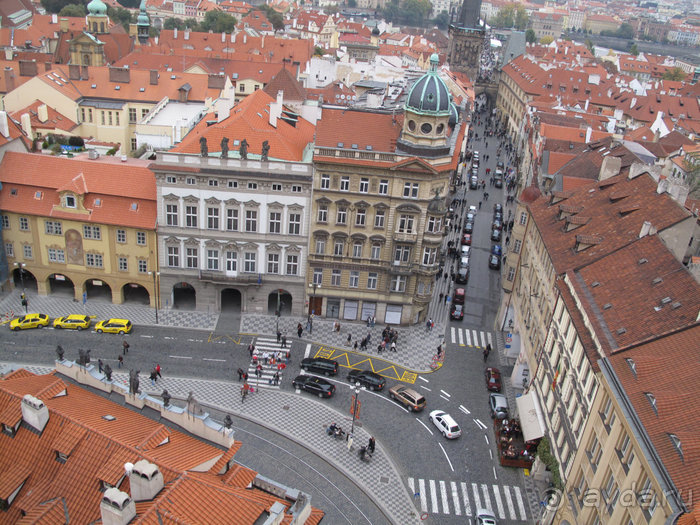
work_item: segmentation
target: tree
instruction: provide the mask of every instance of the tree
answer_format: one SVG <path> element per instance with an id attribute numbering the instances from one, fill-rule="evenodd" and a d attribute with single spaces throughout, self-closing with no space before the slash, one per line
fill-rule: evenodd
<path id="1" fill-rule="evenodd" d="M 325 53 L 324 49 L 318 46 L 315 46 L 313 55 L 316 56 L 323 56 Z"/>
<path id="2" fill-rule="evenodd" d="M 117 21 L 124 27 L 127 32 L 129 31 L 129 26 L 132 21 L 132 14 L 129 10 L 119 7 L 115 9 L 108 5 L 107 14 L 109 18 L 113 21 Z"/>
<path id="3" fill-rule="evenodd" d="M 535 43 L 537 40 L 536 35 L 534 30 L 530 28 L 526 30 L 525 34 L 526 42 L 531 43 Z"/>
<path id="4" fill-rule="evenodd" d="M 591 53 L 591 54 L 595 55 L 594 50 L 594 45 L 592 41 L 588 38 L 585 39 L 585 44 L 588 49 Z"/>
<path id="5" fill-rule="evenodd" d="M 86 14 L 86 10 L 84 5 L 80 4 L 70 4 L 63 7 L 58 14 L 61 17 L 84 17 Z"/>
<path id="6" fill-rule="evenodd" d="M 489 22 L 493 27 L 500 28 L 514 28 L 520 30 L 525 30 L 528 24 L 528 17 L 527 13 L 522 5 L 511 3 L 501 8 L 498 12 L 496 16 L 492 18 Z"/>
<path id="7" fill-rule="evenodd" d="M 281 14 L 273 9 L 270 5 L 263 4 L 255 8 L 260 11 L 264 12 L 267 18 L 272 25 L 275 31 L 279 31 L 284 29 L 284 20 Z"/>
<path id="8" fill-rule="evenodd" d="M 407 24 L 414 26 L 422 26 L 427 17 L 432 9 L 432 6 L 429 0 L 404 0 L 403 5 L 404 19 Z"/>
<path id="9" fill-rule="evenodd" d="M 616 36 L 630 40 L 634 38 L 634 28 L 628 23 L 623 23 L 616 32 Z"/>
<path id="10" fill-rule="evenodd" d="M 185 28 L 188 28 L 193 31 L 198 31 L 199 25 L 198 21 L 194 18 L 188 18 L 184 20 L 184 24 Z"/>
<path id="11" fill-rule="evenodd" d="M 551 44 L 554 40 L 555 39 L 551 36 L 544 36 L 539 40 L 540 44 L 545 45 Z"/>
<path id="12" fill-rule="evenodd" d="M 686 79 L 686 73 L 682 69 L 678 67 L 674 67 L 665 71 L 662 77 L 663 80 L 680 81 Z"/>
<path id="13" fill-rule="evenodd" d="M 207 12 L 204 19 L 199 26 L 199 30 L 205 32 L 212 31 L 215 33 L 223 33 L 221 32 L 231 33 L 235 28 L 237 21 L 233 16 L 225 12 L 217 10 L 212 10 Z"/>
<path id="14" fill-rule="evenodd" d="M 629 53 L 635 56 L 639 55 L 639 50 L 636 43 L 631 43 L 630 47 L 629 45 Z"/>
<path id="15" fill-rule="evenodd" d="M 445 11 L 441 11 L 436 17 L 433 22 L 438 28 L 443 30 L 447 28 L 450 20 L 449 14 Z"/>
<path id="16" fill-rule="evenodd" d="M 398 0 L 392 0 L 386 4 L 383 13 L 384 18 L 389 22 L 396 22 L 400 21 L 402 13 L 400 5 Z"/>
<path id="17" fill-rule="evenodd" d="M 163 28 L 167 30 L 171 30 L 176 28 L 180 30 L 184 29 L 185 25 L 182 19 L 171 17 L 164 19 Z"/>

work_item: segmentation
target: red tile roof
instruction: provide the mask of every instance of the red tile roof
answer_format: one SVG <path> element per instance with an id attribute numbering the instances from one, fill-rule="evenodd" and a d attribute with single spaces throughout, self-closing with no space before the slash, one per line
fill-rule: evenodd
<path id="1" fill-rule="evenodd" d="M 45 103 L 36 99 L 32 104 L 13 113 L 12 118 L 20 122 L 22 115 L 26 113 L 30 115 L 30 122 L 33 130 L 50 130 L 71 131 L 76 128 L 78 124 L 60 113 L 48 104 L 46 104 L 47 108 L 47 119 L 43 122 L 39 119 L 38 108 Z"/>
<path id="2" fill-rule="evenodd" d="M 276 99 L 278 91 L 283 91 L 285 100 L 292 101 L 304 101 L 306 98 L 306 92 L 301 82 L 299 82 L 293 72 L 286 67 L 282 66 L 274 75 L 263 89 L 267 94 Z"/>
<path id="3" fill-rule="evenodd" d="M 351 148 L 352 144 L 357 144 L 357 149 L 365 151 L 369 145 L 374 152 L 396 152 L 396 142 L 400 135 L 402 129 L 403 115 L 393 115 L 389 113 L 380 113 L 347 109 L 338 109 L 324 108 L 321 120 L 317 123 L 316 146 L 337 148 L 339 143 L 343 143 L 345 148 Z"/>
<path id="4" fill-rule="evenodd" d="M 2 187 L 0 194 L 0 209 L 39 216 L 72 219 L 79 217 L 83 221 L 104 224 L 112 224 L 138 228 L 155 229 L 157 215 L 155 176 L 148 168 L 134 163 L 119 164 L 94 160 L 78 160 L 38 154 L 7 152 L 0 164 L 0 180 Z M 84 207 L 91 212 L 87 215 L 76 215 L 56 208 L 60 203 L 59 194 L 60 188 L 71 188 L 78 193 L 85 193 Z M 11 189 L 16 189 L 16 195 L 11 194 Z M 36 199 L 37 191 L 42 196 Z M 136 202 L 136 209 L 131 208 Z"/>

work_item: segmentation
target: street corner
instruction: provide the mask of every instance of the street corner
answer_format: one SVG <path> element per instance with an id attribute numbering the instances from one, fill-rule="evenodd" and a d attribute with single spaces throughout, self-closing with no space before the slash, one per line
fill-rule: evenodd
<path id="1" fill-rule="evenodd" d="M 330 359 L 338 362 L 338 366 L 349 369 L 366 369 L 386 378 L 413 384 L 416 380 L 420 372 L 415 371 L 378 356 L 373 356 L 351 350 L 334 347 L 320 346 L 316 351 L 313 357 Z"/>

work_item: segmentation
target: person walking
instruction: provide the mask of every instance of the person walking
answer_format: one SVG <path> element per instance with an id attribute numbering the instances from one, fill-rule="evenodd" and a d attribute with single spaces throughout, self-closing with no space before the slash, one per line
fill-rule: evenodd
<path id="1" fill-rule="evenodd" d="M 352 337 L 350 333 L 348 333 L 348 337 L 347 338 L 346 343 L 348 346 L 351 345 L 352 339 Z"/>
<path id="2" fill-rule="evenodd" d="M 444 295 L 444 293 L 440 292 L 439 296 L 439 300 L 442 301 L 443 301 Z"/>
<path id="3" fill-rule="evenodd" d="M 123 364 L 123 357 L 124 356 L 120 355 L 118 357 L 118 368 L 121 368 Z"/>
<path id="4" fill-rule="evenodd" d="M 243 369 L 239 367 L 237 370 L 238 378 L 239 382 L 241 381 L 244 374 L 244 373 Z"/>
<path id="5" fill-rule="evenodd" d="M 491 350 L 491 346 L 492 345 L 488 344 L 487 345 L 483 352 L 484 362 L 486 362 L 488 358 L 489 354 Z"/>
<path id="6" fill-rule="evenodd" d="M 157 376 L 155 369 L 153 369 L 150 374 L 151 385 L 154 386 L 156 382 Z"/>
<path id="7" fill-rule="evenodd" d="M 481 199 L 478 203 L 478 209 L 481 209 L 482 203 Z"/>
<path id="8" fill-rule="evenodd" d="M 253 358 L 255 347 L 252 342 L 251 342 L 248 347 L 248 351 L 251 359 Z"/>
<path id="9" fill-rule="evenodd" d="M 279 329 L 278 329 L 276 333 L 277 341 L 277 343 L 280 343 L 281 341 L 281 335 L 282 335 Z"/>
<path id="10" fill-rule="evenodd" d="M 275 372 L 274 376 L 273 377 L 273 385 L 277 386 L 279 383 L 280 376 L 279 372 Z"/>
<path id="11" fill-rule="evenodd" d="M 99 373 L 102 373 L 103 371 L 103 363 L 101 359 L 98 359 L 98 369 Z"/>
<path id="12" fill-rule="evenodd" d="M 372 454 L 375 452 L 375 444 L 376 446 L 375 438 L 372 436 L 371 436 L 368 443 L 367 448 L 367 449 L 371 455 Z"/>
<path id="13" fill-rule="evenodd" d="M 396 346 L 396 342 L 394 341 L 391 342 L 391 348 L 390 346 L 391 351 L 395 352 L 397 351 Z"/>
<path id="14" fill-rule="evenodd" d="M 285 333 L 284 335 L 282 335 L 281 347 L 284 348 L 286 348 L 287 338 Z"/>
<path id="15" fill-rule="evenodd" d="M 255 370 L 255 374 L 258 379 L 260 379 L 262 375 L 262 365 L 260 364 L 258 364 Z"/>
<path id="16" fill-rule="evenodd" d="M 298 336 L 300 339 L 303 332 L 303 328 L 301 324 L 302 323 L 298 323 L 297 330 Z"/>
<path id="17" fill-rule="evenodd" d="M 449 295 L 445 295 L 444 298 L 444 304 L 446 305 L 449 299 Z"/>
<path id="18" fill-rule="evenodd" d="M 161 370 L 160 364 L 156 363 L 155 371 L 156 371 L 158 377 L 162 379 Z"/>
<path id="19" fill-rule="evenodd" d="M 129 343 L 125 340 L 124 339 L 122 344 L 123 350 L 123 355 L 127 355 L 125 354 L 128 353 L 130 347 Z"/>

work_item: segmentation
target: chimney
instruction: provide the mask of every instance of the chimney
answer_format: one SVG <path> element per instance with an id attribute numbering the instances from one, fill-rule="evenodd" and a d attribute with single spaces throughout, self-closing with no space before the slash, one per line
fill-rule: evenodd
<path id="1" fill-rule="evenodd" d="M 9 125 L 7 113 L 4 111 L 0 111 L 0 135 L 1 135 L 6 138 L 9 138 Z"/>
<path id="2" fill-rule="evenodd" d="M 634 108 L 635 104 L 636 106 L 637 99 L 636 97 L 632 97 L 630 104 L 630 108 Z"/>
<path id="3" fill-rule="evenodd" d="M 234 30 L 231 35 L 231 43 L 236 43 L 237 35 L 236 31 Z"/>
<path id="4" fill-rule="evenodd" d="M 44 64 L 44 71 L 46 72 L 51 70 L 52 68 L 52 62 L 50 61 L 46 61 Z"/>
<path id="5" fill-rule="evenodd" d="M 88 67 L 90 66 L 85 65 L 81 65 L 81 71 L 80 75 L 81 80 L 88 80 L 89 78 L 89 72 Z"/>
<path id="6" fill-rule="evenodd" d="M 145 460 L 139 460 L 133 467 L 129 477 L 133 501 L 151 501 L 161 490 L 164 486 L 164 479 L 162 474 L 156 465 Z"/>
<path id="7" fill-rule="evenodd" d="M 46 122 L 48 119 L 48 112 L 47 105 L 45 104 L 40 104 L 42 105 L 38 106 L 37 111 L 38 120 L 42 123 Z"/>
<path id="8" fill-rule="evenodd" d="M 225 86 L 226 77 L 222 75 L 216 74 L 208 74 L 208 89 L 223 89 Z"/>
<path id="9" fill-rule="evenodd" d="M 224 31 L 222 31 L 221 36 L 221 42 L 224 43 L 225 43 L 225 39 L 226 35 Z"/>
<path id="10" fill-rule="evenodd" d="M 149 84 L 152 85 L 158 85 L 159 74 L 157 70 L 150 70 L 150 79 Z"/>
<path id="11" fill-rule="evenodd" d="M 136 515 L 135 502 L 131 499 L 127 493 L 120 491 L 118 488 L 112 487 L 105 491 L 100 506 L 101 520 L 103 525 L 127 525 Z"/>
<path id="12" fill-rule="evenodd" d="M 6 66 L 4 69 L 4 78 L 6 90 L 7 93 L 11 92 L 15 87 L 15 82 L 14 71 L 12 67 Z"/>
<path id="13" fill-rule="evenodd" d="M 5 60 L 10 61 L 12 61 L 14 57 L 14 53 L 12 48 L 10 47 L 6 47 L 5 50 Z"/>
<path id="14" fill-rule="evenodd" d="M 261 48 L 264 49 L 265 45 L 265 39 L 266 35 L 264 32 L 261 37 Z"/>
<path id="15" fill-rule="evenodd" d="M 652 227 L 651 222 L 647 221 L 644 221 L 639 234 L 639 238 L 645 237 L 645 236 L 649 235 Z"/>
<path id="16" fill-rule="evenodd" d="M 23 131 L 27 136 L 31 138 L 32 137 L 31 118 L 29 113 L 23 113 L 20 118 Z"/>
<path id="17" fill-rule="evenodd" d="M 130 71 L 128 67 L 109 67 L 109 81 L 111 82 L 130 83 Z"/>
<path id="18" fill-rule="evenodd" d="M 189 40 L 190 33 L 190 29 L 188 28 L 186 28 L 184 32 L 184 40 Z"/>
<path id="19" fill-rule="evenodd" d="M 585 142 L 587 144 L 590 142 L 592 134 L 592 130 L 591 126 L 586 127 Z"/>
<path id="20" fill-rule="evenodd" d="M 68 32 L 69 28 L 69 20 L 66 18 L 61 18 L 59 23 L 60 31 L 60 32 L 64 33 Z"/>
<path id="21" fill-rule="evenodd" d="M 80 65 L 78 64 L 69 64 L 69 79 L 72 80 L 80 80 Z"/>
<path id="22" fill-rule="evenodd" d="M 178 30 L 176 26 L 173 30 L 173 39 L 176 40 L 177 40 L 178 34 Z"/>
<path id="23" fill-rule="evenodd" d="M 43 431 L 49 419 L 49 414 L 48 409 L 44 403 L 39 399 L 27 393 L 23 398 L 21 404 L 22 417 L 25 423 L 32 427 L 40 433 Z"/>
<path id="24" fill-rule="evenodd" d="M 269 119 L 269 124 L 276 128 L 277 126 L 277 119 L 281 116 L 283 101 L 283 91 L 279 90 L 277 93 L 276 101 L 270 104 Z"/>
<path id="25" fill-rule="evenodd" d="M 38 63 L 34 60 L 19 60 L 19 70 L 20 76 L 26 76 L 33 77 L 38 74 Z"/>
<path id="26" fill-rule="evenodd" d="M 52 14 L 51 17 L 51 24 L 57 24 L 58 22 L 58 15 L 56 14 Z"/>
<path id="27" fill-rule="evenodd" d="M 243 44 L 246 44 L 247 42 L 247 33 L 244 33 L 243 38 Z"/>

